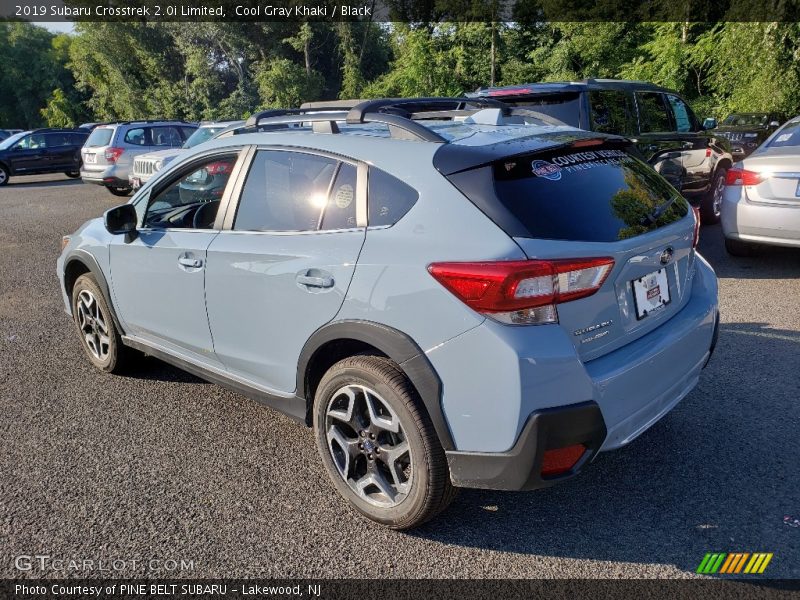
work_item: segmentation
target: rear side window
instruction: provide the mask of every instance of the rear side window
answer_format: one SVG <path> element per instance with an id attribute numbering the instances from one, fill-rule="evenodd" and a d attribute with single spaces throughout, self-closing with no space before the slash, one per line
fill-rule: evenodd
<path id="1" fill-rule="evenodd" d="M 637 93 L 636 96 L 639 109 L 640 127 L 642 133 L 655 132 L 667 132 L 672 131 L 672 128 L 663 95 L 659 93 Z"/>
<path id="2" fill-rule="evenodd" d="M 86 147 L 100 147 L 109 145 L 111 141 L 114 132 L 114 128 L 102 128 L 98 127 L 93 130 L 86 141 Z"/>
<path id="3" fill-rule="evenodd" d="M 349 229 L 357 227 L 356 218 L 356 202 L 357 168 L 350 164 L 341 163 L 326 203 L 320 229 L 327 230 Z"/>
<path id="4" fill-rule="evenodd" d="M 124 142 L 128 144 L 135 145 L 139 145 L 143 146 L 147 144 L 146 137 L 146 130 L 143 128 L 134 128 L 127 131 L 124 138 Z"/>
<path id="5" fill-rule="evenodd" d="M 592 126 L 592 131 L 621 135 L 627 135 L 635 133 L 635 120 L 631 96 L 624 91 L 612 90 L 598 90 L 589 92 Z"/>
<path id="6" fill-rule="evenodd" d="M 312 231 L 318 229 L 327 203 L 331 180 L 339 163 L 331 158 L 297 152 L 261 150 L 255 156 L 243 188 L 233 228 L 239 231 Z"/>
<path id="7" fill-rule="evenodd" d="M 369 172 L 368 195 L 368 221 L 370 226 L 389 226 L 394 224 L 398 221 L 411 209 L 418 199 L 418 194 L 414 189 L 403 182 L 379 169 L 372 167 Z"/>
<path id="8" fill-rule="evenodd" d="M 688 204 L 669 184 L 650 167 L 618 147 L 607 146 L 595 149 L 566 148 L 551 152 L 509 157 L 482 169 L 485 177 L 493 178 L 494 198 L 525 230 L 514 234 L 533 238 L 593 242 L 610 242 L 633 237 L 672 223 L 684 217 L 688 211 Z M 502 212 L 482 204 L 480 183 L 457 174 L 450 179 L 470 198 L 471 190 L 462 182 L 470 181 L 479 207 L 497 221 Z"/>

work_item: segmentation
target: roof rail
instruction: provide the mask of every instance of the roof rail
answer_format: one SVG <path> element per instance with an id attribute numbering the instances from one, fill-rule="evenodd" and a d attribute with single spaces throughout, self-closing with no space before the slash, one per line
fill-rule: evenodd
<path id="1" fill-rule="evenodd" d="M 300 109 L 273 109 L 260 112 L 249 117 L 244 126 L 236 132 L 256 131 L 261 125 L 282 125 L 311 123 L 314 131 L 322 133 L 339 133 L 338 121 L 353 125 L 357 124 L 376 123 L 387 125 L 392 137 L 398 139 L 413 139 L 438 143 L 446 143 L 445 139 L 434 131 L 414 119 L 414 114 L 420 114 L 441 108 L 447 108 L 451 112 L 463 111 L 468 104 L 479 107 L 499 109 L 502 115 L 511 115 L 511 107 L 501 101 L 489 98 L 443 97 L 424 97 L 420 98 L 404 98 L 378 99 L 362 101 L 348 100 L 306 103 Z"/>

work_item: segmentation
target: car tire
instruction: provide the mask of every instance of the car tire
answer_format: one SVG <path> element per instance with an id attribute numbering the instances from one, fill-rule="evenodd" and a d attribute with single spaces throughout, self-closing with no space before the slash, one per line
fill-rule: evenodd
<path id="1" fill-rule="evenodd" d="M 91 363 L 100 370 L 111 373 L 117 373 L 125 369 L 131 362 L 131 351 L 123 345 L 120 334 L 116 327 L 107 302 L 96 280 L 92 274 L 87 273 L 77 278 L 72 291 L 72 309 L 74 321 L 82 347 Z"/>
<path id="2" fill-rule="evenodd" d="M 750 243 L 739 240 L 726 238 L 725 241 L 725 247 L 728 254 L 738 257 L 747 257 L 754 256 L 757 249 L 755 245 Z"/>
<path id="3" fill-rule="evenodd" d="M 113 195 L 121 197 L 126 197 L 130 195 L 132 188 L 130 187 L 119 187 L 107 186 L 107 188 Z"/>
<path id="4" fill-rule="evenodd" d="M 10 178 L 10 174 L 8 168 L 0 164 L 0 186 L 3 186 L 7 184 Z"/>
<path id="5" fill-rule="evenodd" d="M 74 171 L 72 172 L 65 172 L 64 174 L 68 177 L 74 179 L 76 179 L 80 177 L 80 172 L 78 171 Z"/>
<path id="6" fill-rule="evenodd" d="M 727 169 L 720 167 L 715 172 L 709 192 L 704 196 L 700 205 L 701 221 L 704 224 L 714 224 L 719 222 L 721 212 L 722 200 L 725 184 Z"/>
<path id="7" fill-rule="evenodd" d="M 342 360 L 333 365 L 323 377 L 315 394 L 313 416 L 315 439 L 326 470 L 335 488 L 358 512 L 372 520 L 393 529 L 402 530 L 417 527 L 443 511 L 455 497 L 457 490 L 451 484 L 446 457 L 429 417 L 422 409 L 415 390 L 409 380 L 396 364 L 387 358 L 359 355 Z"/>

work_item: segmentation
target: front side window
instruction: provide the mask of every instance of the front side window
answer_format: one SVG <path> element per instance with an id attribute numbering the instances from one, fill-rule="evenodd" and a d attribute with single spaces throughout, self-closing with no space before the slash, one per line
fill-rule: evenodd
<path id="1" fill-rule="evenodd" d="M 238 156 L 234 154 L 213 157 L 191 166 L 188 170 L 184 170 L 164 188 L 157 192 L 150 199 L 143 220 L 143 227 L 160 229 L 169 228 L 184 228 L 205 229 L 212 228 L 214 223 L 221 199 Z"/>
<path id="2" fill-rule="evenodd" d="M 598 90 L 589 92 L 589 97 L 591 110 L 592 130 L 597 132 L 621 135 L 629 135 L 635 133 L 635 123 L 630 95 L 624 91 L 614 90 Z"/>
<path id="3" fill-rule="evenodd" d="M 155 127 L 150 130 L 152 141 L 152 145 L 156 146 L 171 147 L 177 147 L 183 145 L 183 140 L 179 132 L 176 127 Z"/>
<path id="4" fill-rule="evenodd" d="M 339 166 L 338 161 L 326 157 L 298 152 L 267 150 L 260 150 L 255 155 L 243 188 L 233 228 L 237 231 L 314 231 L 319 229 L 323 218 L 323 213 L 331 200 L 330 194 L 340 193 L 339 202 L 346 211 L 355 206 L 355 197 L 347 204 L 348 195 L 343 176 L 343 184 L 332 191 L 331 181 Z"/>
<path id="5" fill-rule="evenodd" d="M 692 132 L 695 128 L 693 122 L 691 111 L 684 101 L 677 96 L 667 95 L 666 97 L 672 110 L 675 121 L 677 132 Z"/>
<path id="6" fill-rule="evenodd" d="M 648 92 L 646 93 L 637 93 L 636 96 L 639 110 L 640 126 L 641 133 L 656 132 L 668 132 L 672 130 L 668 112 L 665 104 L 663 95 L 659 93 Z"/>
<path id="7" fill-rule="evenodd" d="M 32 134 L 22 138 L 16 146 L 23 149 L 42 149 L 47 147 L 46 139 L 45 135 L 41 134 Z"/>

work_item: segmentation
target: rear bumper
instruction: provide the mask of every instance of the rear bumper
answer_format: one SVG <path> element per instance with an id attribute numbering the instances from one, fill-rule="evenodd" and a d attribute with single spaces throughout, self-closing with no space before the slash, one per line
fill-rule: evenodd
<path id="1" fill-rule="evenodd" d="M 721 222 L 724 236 L 729 239 L 780 246 L 800 247 L 800 198 L 796 206 L 778 205 L 751 202 L 742 197 L 745 193 L 741 186 L 732 186 L 725 189 L 721 211 Z"/>
<path id="2" fill-rule="evenodd" d="M 446 452 L 453 484 L 460 487 L 482 488 L 502 490 L 528 490 L 546 487 L 575 476 L 596 454 L 606 436 L 606 428 L 599 406 L 593 402 L 586 402 L 581 404 L 540 410 L 530 415 L 516 443 L 508 452 L 490 453 L 451 451 Z M 543 455 L 546 450 L 567 447 L 575 444 L 583 444 L 587 449 L 578 462 L 567 472 L 551 477 L 541 476 Z"/>
<path id="3" fill-rule="evenodd" d="M 81 179 L 86 183 L 90 183 L 98 185 L 117 187 L 129 187 L 129 183 L 127 173 L 123 173 L 115 166 L 110 166 L 103 170 L 89 170 L 82 168 L 80 172 Z"/>
<path id="4" fill-rule="evenodd" d="M 687 304 L 664 324 L 634 342 L 584 364 L 577 357 L 571 342 L 560 327 L 512 328 L 488 322 L 426 353 L 444 383 L 443 409 L 457 450 L 446 452 L 454 486 L 512 490 L 527 490 L 547 486 L 574 476 L 584 468 L 599 451 L 615 449 L 632 441 L 663 417 L 693 389 L 716 344 L 719 325 L 716 276 L 710 266 L 698 254 L 691 297 Z M 569 472 L 547 479 L 540 475 L 544 451 L 582 442 L 589 449 Z"/>

